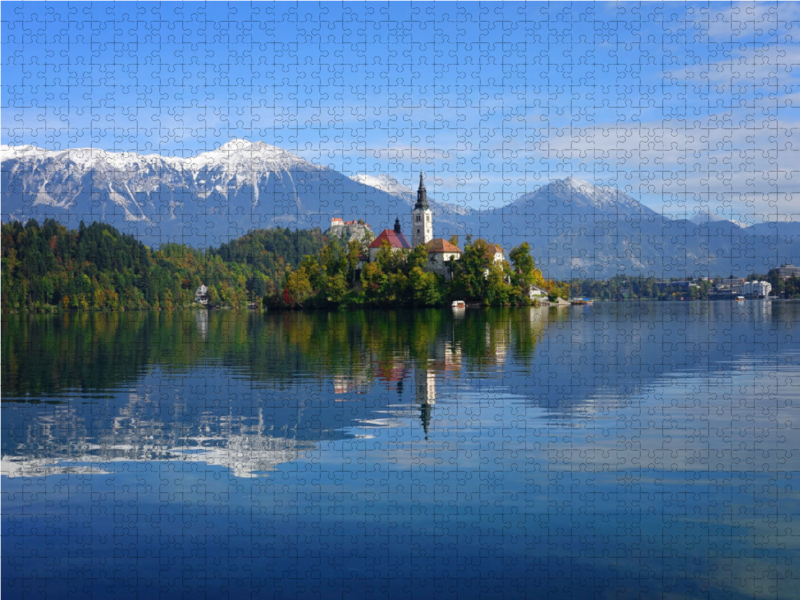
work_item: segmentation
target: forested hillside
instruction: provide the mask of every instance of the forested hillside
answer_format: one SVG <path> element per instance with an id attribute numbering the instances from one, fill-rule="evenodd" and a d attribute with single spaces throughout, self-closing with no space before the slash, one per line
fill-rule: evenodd
<path id="1" fill-rule="evenodd" d="M 99 223 L 81 224 L 77 231 L 71 231 L 50 218 L 41 225 L 31 218 L 25 225 L 15 221 L 2 225 L 2 310 L 51 310 L 55 309 L 108 310 L 158 308 L 173 308 L 191 304 L 198 286 L 205 283 L 209 288 L 209 300 L 214 304 L 236 306 L 259 300 L 267 293 L 281 285 L 286 271 L 299 265 L 302 255 L 317 253 L 324 243 L 320 230 L 290 231 L 286 229 L 258 230 L 228 244 L 204 252 L 182 245 L 168 244 L 157 250 L 151 250 L 134 237 L 121 233 L 111 226 Z"/>

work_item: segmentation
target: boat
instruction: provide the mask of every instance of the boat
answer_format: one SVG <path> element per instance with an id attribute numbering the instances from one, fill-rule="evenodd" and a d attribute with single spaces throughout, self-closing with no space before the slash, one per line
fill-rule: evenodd
<path id="1" fill-rule="evenodd" d="M 570 299 L 570 304 L 573 305 L 591 305 L 593 304 L 593 300 L 585 298 L 572 298 L 574 299 Z"/>
<path id="2" fill-rule="evenodd" d="M 736 302 L 744 302 L 745 300 L 744 296 L 740 295 L 737 295 L 735 299 Z"/>
<path id="3" fill-rule="evenodd" d="M 464 301 L 460 301 L 456 300 L 457 301 L 453 301 L 451 305 L 453 309 L 462 309 L 466 308 L 466 304 Z"/>

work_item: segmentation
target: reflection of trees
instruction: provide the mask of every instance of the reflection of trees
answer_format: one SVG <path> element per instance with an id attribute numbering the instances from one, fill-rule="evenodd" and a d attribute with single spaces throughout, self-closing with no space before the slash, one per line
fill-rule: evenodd
<path id="1" fill-rule="evenodd" d="M 227 466 L 240 477 L 268 471 L 325 438 L 344 437 L 343 429 L 373 417 L 374 410 L 386 404 L 386 394 L 369 394 L 376 381 L 403 396 L 403 383 L 415 387 L 415 402 L 427 437 L 437 393 L 448 393 L 449 379 L 459 378 L 465 360 L 478 370 L 501 359 L 509 347 L 531 350 L 536 340 L 520 339 L 544 328 L 545 319 L 532 322 L 511 311 L 478 311 L 459 321 L 448 311 L 238 313 L 227 311 L 168 313 L 119 313 L 7 318 L 3 323 L 3 398 L 53 399 L 45 403 L 10 403 L 4 408 L 3 471 L 11 475 L 59 473 L 78 464 L 117 461 L 196 461 Z M 139 394 L 131 391 L 150 372 L 175 391 L 163 395 L 151 387 Z M 354 400 L 357 393 L 360 403 L 348 407 L 344 420 L 340 400 Z M 316 387 L 297 390 L 297 380 L 317 381 Z M 224 390 L 222 397 L 207 396 L 209 387 Z M 331 402 L 324 390 L 333 390 Z"/>
<path id="2" fill-rule="evenodd" d="M 338 377 L 353 382 L 370 382 L 384 374 L 407 368 L 412 361 L 442 360 L 446 341 L 468 359 L 472 369 L 501 362 L 509 348 L 522 355 L 531 354 L 550 317 L 530 319 L 524 310 L 470 311 L 468 318 L 456 319 L 449 311 L 431 310 L 412 311 L 281 312 L 262 315 L 229 311 L 157 313 L 89 313 L 35 316 L 8 315 L 2 322 L 2 359 L 3 397 L 52 396 L 67 390 L 102 391 L 134 383 L 150 365 L 161 365 L 169 371 L 199 364 L 204 360 L 221 360 L 226 364 L 243 367 L 249 378 L 277 385 L 300 374 L 322 379 Z"/>
<path id="3" fill-rule="evenodd" d="M 385 415 L 388 400 L 410 389 L 427 437 L 437 405 L 466 393 L 510 394 L 559 415 L 618 407 L 663 376 L 717 364 L 719 369 L 751 351 L 755 340 L 791 335 L 785 324 L 795 322 L 800 307 L 790 304 L 744 309 L 716 303 L 690 306 L 653 304 L 628 306 L 610 305 L 585 310 L 509 309 L 470 311 L 460 318 L 448 310 L 254 313 L 213 312 L 86 314 L 55 316 L 6 316 L 3 322 L 2 370 L 4 466 L 22 457 L 43 468 L 60 460 L 196 460 L 225 464 L 240 474 L 267 469 L 322 438 L 343 438 L 345 429 Z M 144 380 L 150 392 L 129 392 Z M 167 394 L 158 388 L 169 383 L 176 390 Z M 708 344 L 712 330 L 717 332 L 714 344 Z M 747 321 L 747 309 L 758 312 Z"/>

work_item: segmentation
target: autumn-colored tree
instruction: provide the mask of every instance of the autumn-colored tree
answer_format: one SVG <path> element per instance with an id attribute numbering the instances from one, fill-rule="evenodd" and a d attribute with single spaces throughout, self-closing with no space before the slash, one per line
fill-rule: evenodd
<path id="1" fill-rule="evenodd" d="M 290 306 L 295 306 L 302 307 L 313 294 L 313 288 L 307 272 L 302 266 L 289 274 L 286 280 L 285 291 L 288 296 Z"/>

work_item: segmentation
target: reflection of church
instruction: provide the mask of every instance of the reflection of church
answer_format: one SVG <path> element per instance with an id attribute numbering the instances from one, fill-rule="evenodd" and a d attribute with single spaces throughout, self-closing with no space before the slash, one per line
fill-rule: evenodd
<path id="1" fill-rule="evenodd" d="M 415 400 L 420 408 L 420 416 L 427 441 L 431 419 L 432 409 L 436 402 L 437 394 L 436 384 L 437 376 L 446 378 L 451 374 L 457 377 L 461 364 L 461 346 L 454 345 L 451 339 L 440 337 L 434 341 L 429 358 L 425 360 L 420 360 L 416 365 L 414 375 Z"/>
<path id="2" fill-rule="evenodd" d="M 432 408 L 435 403 L 436 391 L 436 385 L 435 374 L 432 370 L 428 370 L 427 366 L 422 366 L 418 364 L 414 371 L 415 391 L 415 399 L 420 408 L 420 416 L 426 440 L 428 440 L 429 429 L 431 418 Z"/>

